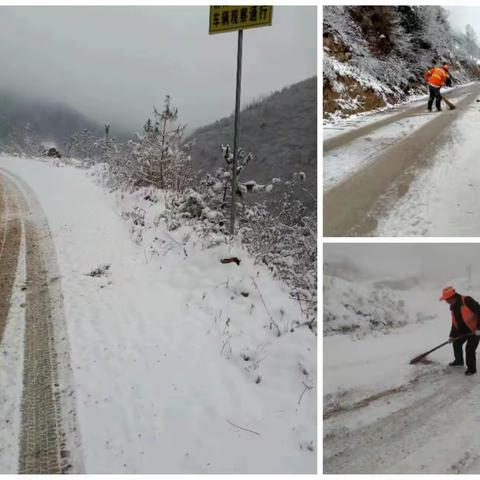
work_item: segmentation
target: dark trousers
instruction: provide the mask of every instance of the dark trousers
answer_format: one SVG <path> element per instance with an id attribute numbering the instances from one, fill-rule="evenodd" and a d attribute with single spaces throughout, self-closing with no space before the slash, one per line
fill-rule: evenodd
<path id="1" fill-rule="evenodd" d="M 435 105 L 437 109 L 437 110 L 441 110 L 441 100 L 440 87 L 436 87 L 429 85 L 429 90 L 430 96 L 428 102 L 428 109 L 431 110 L 434 101 L 435 99 Z"/>
<path id="2" fill-rule="evenodd" d="M 468 370 L 476 372 L 476 354 L 475 352 L 480 340 L 480 337 L 473 335 L 453 342 L 453 347 L 455 358 L 455 362 L 459 363 L 463 363 L 463 344 L 467 341 L 465 352 L 466 350 L 466 363 Z"/>

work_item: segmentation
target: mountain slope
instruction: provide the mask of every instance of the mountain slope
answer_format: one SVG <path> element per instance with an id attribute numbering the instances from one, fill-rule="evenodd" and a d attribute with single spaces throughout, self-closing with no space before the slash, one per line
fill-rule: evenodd
<path id="1" fill-rule="evenodd" d="M 24 135 L 25 128 L 28 124 L 30 134 L 40 141 L 50 141 L 60 145 L 65 144 L 71 134 L 86 129 L 95 132 L 100 132 L 99 126 L 68 106 L 59 103 L 49 102 L 17 95 L 6 91 L 0 91 L 0 143 L 6 139 L 8 135 L 17 133 L 21 139 Z"/>
<path id="2" fill-rule="evenodd" d="M 242 180 L 253 179 L 260 182 L 266 182 L 276 176 L 286 180 L 295 172 L 302 171 L 306 172 L 306 186 L 316 197 L 317 153 L 317 76 L 285 88 L 246 107 L 240 114 L 240 147 L 254 154 L 254 158 L 242 175 Z M 192 161 L 198 168 L 208 170 L 221 166 L 225 163 L 222 157 L 221 144 L 229 144 L 233 147 L 233 137 L 234 115 L 196 130 L 186 141 L 197 139 L 191 153 Z"/>
<path id="3" fill-rule="evenodd" d="M 448 12 L 439 6 L 325 6 L 324 10 L 323 29 L 323 105 L 324 117 L 327 121 L 401 102 L 415 94 L 427 94 L 423 78 L 424 72 L 433 65 L 449 63 L 453 86 L 480 79 L 480 71 L 477 64 L 478 48 L 473 49 L 465 36 L 453 32 L 448 21 Z"/>

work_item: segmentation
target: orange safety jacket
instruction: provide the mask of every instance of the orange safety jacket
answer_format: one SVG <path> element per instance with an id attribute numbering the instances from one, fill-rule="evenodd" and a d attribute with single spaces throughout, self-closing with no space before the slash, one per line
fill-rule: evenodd
<path id="1" fill-rule="evenodd" d="M 464 300 L 464 296 L 461 296 L 461 300 L 462 304 L 461 303 L 460 313 L 463 320 L 467 326 L 473 333 L 477 330 L 478 322 L 478 317 L 469 307 L 465 305 Z M 452 318 L 452 325 L 458 330 L 458 326 L 457 321 L 452 310 L 451 314 Z"/>
<path id="2" fill-rule="evenodd" d="M 424 77 L 426 82 L 430 85 L 434 87 L 441 87 L 445 85 L 448 75 L 443 68 L 438 67 L 434 67 L 426 72 L 425 71 Z"/>

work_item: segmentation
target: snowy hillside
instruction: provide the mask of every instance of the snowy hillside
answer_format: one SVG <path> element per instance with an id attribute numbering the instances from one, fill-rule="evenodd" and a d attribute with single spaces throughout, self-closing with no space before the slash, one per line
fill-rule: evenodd
<path id="1" fill-rule="evenodd" d="M 98 167 L 86 171 L 55 162 L 0 156 L 0 172 L 17 185 L 29 184 L 30 198 L 39 200 L 55 243 L 69 340 L 73 383 L 70 395 L 75 397 L 78 434 L 81 444 L 75 454 L 83 473 L 315 473 L 317 458 L 316 425 L 317 391 L 316 336 L 305 326 L 301 304 L 290 296 L 288 286 L 274 278 L 266 266 L 256 262 L 239 243 L 227 242 L 224 235 L 200 232 L 185 223 L 172 228 L 164 207 L 168 194 L 152 187 L 108 193 L 99 185 Z M 2 346 L 7 369 L 0 369 L 0 385 L 7 385 L 0 396 L 0 419 L 8 414 L 10 422 L 0 433 L 0 462 L 0 472 L 16 473 L 20 429 L 18 387 L 21 382 L 21 339 L 14 326 L 22 322 L 21 315 L 11 319 L 13 332 Z M 236 256 L 238 262 L 221 262 Z"/>
<path id="2" fill-rule="evenodd" d="M 324 121 L 329 122 L 356 113 L 378 109 L 401 102 L 414 95 L 426 92 L 423 77 L 424 72 L 433 65 L 446 62 L 450 64 L 454 86 L 480 78 L 480 73 L 467 39 L 462 35 L 454 33 L 448 21 L 448 12 L 440 6 L 325 6 L 323 10 L 323 47 L 324 51 L 323 74 L 323 99 Z"/>
<path id="3" fill-rule="evenodd" d="M 30 147 L 29 143 L 34 141 L 57 145 L 61 150 L 66 147 L 69 137 L 74 133 L 86 129 L 99 133 L 101 128 L 68 105 L 25 97 L 9 91 L 0 90 L 0 152 L 10 149 L 13 154 Z"/>
<path id="4" fill-rule="evenodd" d="M 256 100 L 241 111 L 240 118 L 240 144 L 245 151 L 253 153 L 254 157 L 245 172 L 245 179 L 253 178 L 261 182 L 267 182 L 276 177 L 288 180 L 294 172 L 303 171 L 306 175 L 305 185 L 310 193 L 306 198 L 310 209 L 317 207 L 310 202 L 312 194 L 316 199 L 317 176 L 317 77 L 313 77 Z M 234 117 L 232 115 L 196 130 L 187 138 L 186 142 L 196 139 L 191 151 L 192 163 L 195 168 L 210 171 L 222 166 L 223 162 L 221 144 L 233 145 Z"/>

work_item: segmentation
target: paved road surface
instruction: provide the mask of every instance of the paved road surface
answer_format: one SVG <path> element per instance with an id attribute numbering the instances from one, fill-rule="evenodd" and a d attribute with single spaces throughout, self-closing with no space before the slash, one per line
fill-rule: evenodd
<path id="1" fill-rule="evenodd" d="M 434 156 L 436 150 L 449 140 L 448 126 L 457 118 L 465 112 L 469 105 L 477 99 L 480 91 L 478 83 L 463 90 L 467 94 L 457 105 L 457 109 L 438 114 L 429 122 L 407 137 L 380 154 L 374 161 L 324 193 L 324 236 L 368 236 L 376 229 L 379 219 L 387 213 L 392 204 L 406 193 L 418 170 L 427 164 Z M 326 152 L 366 134 L 371 133 L 372 129 L 384 126 L 385 122 L 392 123 L 409 115 L 418 113 L 416 108 L 404 113 L 354 131 L 346 133 L 325 142 L 324 151 Z"/>

